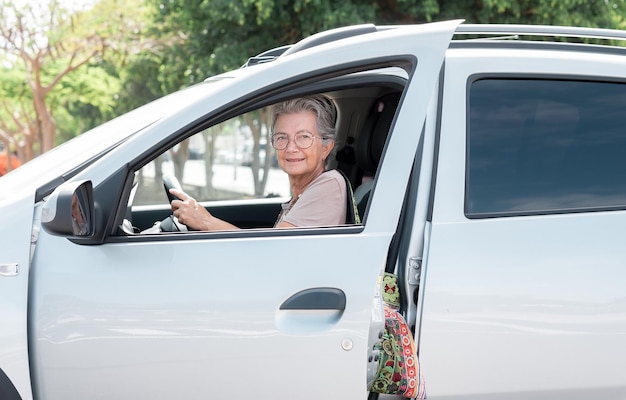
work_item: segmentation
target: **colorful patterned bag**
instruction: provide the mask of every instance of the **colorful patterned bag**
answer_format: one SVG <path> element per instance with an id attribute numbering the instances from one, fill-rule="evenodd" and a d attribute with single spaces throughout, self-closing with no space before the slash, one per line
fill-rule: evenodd
<path id="1" fill-rule="evenodd" d="M 379 363 L 375 378 L 368 389 L 372 392 L 387 394 L 401 395 L 406 398 L 425 399 L 425 386 L 417 354 L 416 347 L 411 331 L 403 316 L 396 310 L 399 305 L 399 294 L 395 275 L 386 273 L 383 282 L 383 294 L 385 321 L 385 328 L 380 342 L 374 346 L 380 351 Z"/>

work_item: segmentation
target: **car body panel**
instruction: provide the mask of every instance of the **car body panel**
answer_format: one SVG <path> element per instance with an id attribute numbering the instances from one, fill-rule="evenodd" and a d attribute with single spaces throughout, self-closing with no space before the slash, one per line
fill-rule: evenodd
<path id="1" fill-rule="evenodd" d="M 30 398 L 31 389 L 27 325 L 31 238 L 34 212 L 33 207 L 35 194 L 33 190 L 29 197 L 19 197 L 4 199 L 2 207 L 11 211 L 3 213 L 3 222 L 0 226 L 0 235 L 2 242 L 0 253 L 0 300 L 2 304 L 0 311 L 0 320 L 2 324 L 0 331 L 0 367 L 24 399 Z"/>
<path id="2" fill-rule="evenodd" d="M 576 54 L 568 51 L 474 50 L 450 50 L 446 56 L 439 160 L 429 249 L 424 261 L 426 266 L 420 341 L 420 355 L 428 382 L 429 398 L 463 399 L 574 398 L 623 398 L 626 394 L 626 351 L 623 345 L 626 329 L 626 304 L 623 290 L 626 279 L 626 252 L 621 234 L 626 220 L 625 211 L 564 213 L 559 215 L 536 215 L 499 218 L 469 219 L 464 215 L 467 107 L 468 96 L 456 96 L 459 87 L 466 87 L 473 77 L 505 76 L 565 79 L 603 78 L 612 81 L 626 79 L 624 56 L 596 54 Z"/>

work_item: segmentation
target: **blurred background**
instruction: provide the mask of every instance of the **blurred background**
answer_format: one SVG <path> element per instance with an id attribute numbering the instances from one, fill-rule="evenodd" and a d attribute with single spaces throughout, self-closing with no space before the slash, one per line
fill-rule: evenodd
<path id="1" fill-rule="evenodd" d="M 624 0 L 283 0 L 0 0 L 1 12 L 0 21 L 0 175 L 5 173 L 91 128 L 154 99 L 222 72 L 240 67 L 250 57 L 272 48 L 292 43 L 322 30 L 359 23 L 406 24 L 461 18 L 470 23 L 500 23 L 566 25 L 624 29 L 626 14 Z M 221 163 L 250 164 L 250 137 L 245 130 L 238 129 L 240 137 L 222 138 L 224 147 L 232 147 L 232 141 L 238 139 L 239 146 L 235 155 L 221 154 Z M 193 151 L 202 151 L 202 146 L 190 142 L 189 159 L 194 157 Z M 266 152 L 265 142 L 256 140 L 256 152 Z"/>

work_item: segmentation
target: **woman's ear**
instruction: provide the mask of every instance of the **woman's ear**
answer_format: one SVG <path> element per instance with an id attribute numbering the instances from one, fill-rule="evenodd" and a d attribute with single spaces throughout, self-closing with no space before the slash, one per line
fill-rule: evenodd
<path id="1" fill-rule="evenodd" d="M 326 160 L 326 159 L 333 149 L 335 144 L 334 140 L 329 140 L 327 144 L 324 144 L 323 140 L 322 143 L 324 160 Z"/>

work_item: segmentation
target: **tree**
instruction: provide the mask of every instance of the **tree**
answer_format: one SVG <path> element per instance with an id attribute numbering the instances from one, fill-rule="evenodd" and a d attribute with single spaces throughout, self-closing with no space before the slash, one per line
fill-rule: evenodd
<path id="1" fill-rule="evenodd" d="M 438 19 L 463 18 L 472 23 L 499 23 L 549 25 L 566 25 L 592 27 L 612 28 L 616 27 L 614 18 L 615 14 L 623 10 L 623 1 L 612 1 L 564 0 L 555 1 L 551 0 L 437 0 L 436 13 L 425 15 L 426 19 L 434 17 Z"/>
<path id="2" fill-rule="evenodd" d="M 3 71 L 16 71 L 2 88 L 3 100 L 0 110 L 2 115 L 0 128 L 6 133 L 1 138 L 7 145 L 16 149 L 23 162 L 54 147 L 57 126 L 53 111 L 64 105 L 83 103 L 93 100 L 96 106 L 110 107 L 105 98 L 99 101 L 97 96 L 89 96 L 90 92 L 99 95 L 106 93 L 112 98 L 111 89 L 117 89 L 114 77 L 109 76 L 101 66 L 107 50 L 114 54 L 111 58 L 121 63 L 139 40 L 141 21 L 137 16 L 142 13 L 126 14 L 120 11 L 123 5 L 116 0 L 102 0 L 90 9 L 69 10 L 63 6 L 59 0 L 52 0 L 43 7 L 35 3 L 15 3 L 9 0 L 0 0 L 3 11 L 0 17 L 0 56 Z M 110 84 L 105 88 L 99 85 L 104 81 L 90 79 L 85 75 L 76 80 L 69 80 L 68 75 L 91 66 L 91 74 L 103 79 Z M 72 94 L 63 104 L 60 96 L 54 96 L 52 91 L 64 89 Z M 18 80 L 16 74 L 22 73 L 24 78 Z M 139 6 L 138 0 L 131 3 Z M 80 90 L 74 91 L 82 83 Z"/>
<path id="3" fill-rule="evenodd" d="M 264 108 L 244 115 L 244 119 L 246 124 L 251 130 L 253 141 L 251 171 L 253 176 L 255 195 L 260 196 L 264 194 L 272 159 L 270 143 L 271 139 L 271 127 L 272 117 L 270 108 Z M 262 139 L 264 140 L 266 147 L 264 154 L 264 158 L 260 160 L 260 144 Z M 263 172 L 261 175 L 261 169 Z"/>

